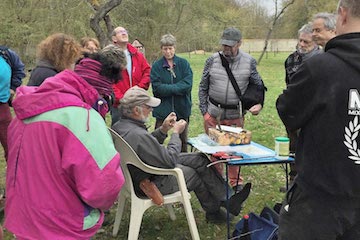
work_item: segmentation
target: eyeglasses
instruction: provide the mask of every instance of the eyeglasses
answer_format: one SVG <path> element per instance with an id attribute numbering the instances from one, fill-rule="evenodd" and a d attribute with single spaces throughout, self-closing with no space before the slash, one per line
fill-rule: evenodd
<path id="1" fill-rule="evenodd" d="M 125 30 L 120 30 L 115 33 L 119 34 L 128 34 L 127 30 L 123 29 Z"/>
<path id="2" fill-rule="evenodd" d="M 149 106 L 145 104 L 141 106 L 145 107 L 147 110 L 153 110 L 153 107 Z"/>

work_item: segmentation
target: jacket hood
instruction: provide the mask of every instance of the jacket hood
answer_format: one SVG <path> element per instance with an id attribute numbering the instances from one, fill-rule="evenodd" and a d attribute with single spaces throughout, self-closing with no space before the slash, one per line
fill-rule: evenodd
<path id="1" fill-rule="evenodd" d="M 341 59 L 349 65 L 353 67 L 355 69 L 360 69 L 360 33 L 347 33 L 349 34 L 340 35 L 332 39 L 326 44 L 325 48 L 325 52 L 328 52 L 332 54 Z"/>
<path id="2" fill-rule="evenodd" d="M 54 76 L 47 79 L 39 87 L 23 86 L 18 88 L 16 92 L 16 97 L 12 104 L 15 111 L 17 118 L 22 120 L 49 111 L 64 107 L 73 106 L 83 107 L 89 110 L 98 98 L 98 93 L 94 88 L 78 75 L 74 72 L 69 70 L 65 70 Z"/>

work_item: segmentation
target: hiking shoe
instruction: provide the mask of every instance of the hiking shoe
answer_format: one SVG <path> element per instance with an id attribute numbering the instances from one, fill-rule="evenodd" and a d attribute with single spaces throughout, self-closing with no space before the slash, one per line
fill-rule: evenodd
<path id="1" fill-rule="evenodd" d="M 235 194 L 240 192 L 243 188 L 244 187 L 240 184 L 237 185 L 232 187 L 233 190 Z"/>
<path id="2" fill-rule="evenodd" d="M 227 220 L 227 212 L 222 209 L 217 210 L 219 211 L 213 212 L 206 212 L 206 219 L 207 223 L 218 224 L 226 224 Z M 232 220 L 233 217 L 230 213 L 229 218 L 229 220 Z"/>
<path id="3" fill-rule="evenodd" d="M 236 216 L 238 216 L 242 208 L 242 206 L 243 202 L 247 199 L 250 193 L 251 187 L 251 183 L 246 183 L 242 190 L 240 192 L 236 193 L 228 200 L 229 202 L 228 211 L 232 214 Z M 226 202 L 223 202 L 222 206 L 226 208 Z"/>

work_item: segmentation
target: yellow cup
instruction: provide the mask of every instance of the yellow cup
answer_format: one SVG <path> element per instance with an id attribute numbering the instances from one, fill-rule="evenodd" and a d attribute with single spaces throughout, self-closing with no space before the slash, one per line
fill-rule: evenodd
<path id="1" fill-rule="evenodd" d="M 283 160 L 288 159 L 289 155 L 289 142 L 290 144 L 289 138 L 285 137 L 276 137 L 275 140 L 275 151 L 276 155 L 274 156 L 278 159 L 282 159 Z"/>

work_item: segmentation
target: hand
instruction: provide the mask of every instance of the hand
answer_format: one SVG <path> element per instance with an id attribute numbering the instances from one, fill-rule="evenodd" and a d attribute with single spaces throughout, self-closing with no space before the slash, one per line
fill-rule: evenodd
<path id="1" fill-rule="evenodd" d="M 257 104 L 253 106 L 249 109 L 249 112 L 253 113 L 251 114 L 254 115 L 258 115 L 262 108 L 262 105 L 261 104 Z"/>
<path id="2" fill-rule="evenodd" d="M 176 118 L 176 113 L 172 112 L 166 117 L 166 118 L 163 122 L 161 127 L 161 131 L 166 134 L 170 129 L 174 127 L 174 125 L 176 122 L 177 116 Z"/>
<path id="3" fill-rule="evenodd" d="M 175 121 L 173 132 L 176 133 L 181 134 L 184 130 L 187 124 L 188 123 L 184 120 L 182 119 L 180 120 L 176 122 Z"/>
<path id="4" fill-rule="evenodd" d="M 10 96 L 8 102 L 9 106 L 12 106 L 12 102 L 15 95 L 15 91 L 12 89 L 10 89 Z"/>
<path id="5" fill-rule="evenodd" d="M 203 116 L 203 118 L 205 121 L 211 118 L 211 116 L 207 111 Z"/>

